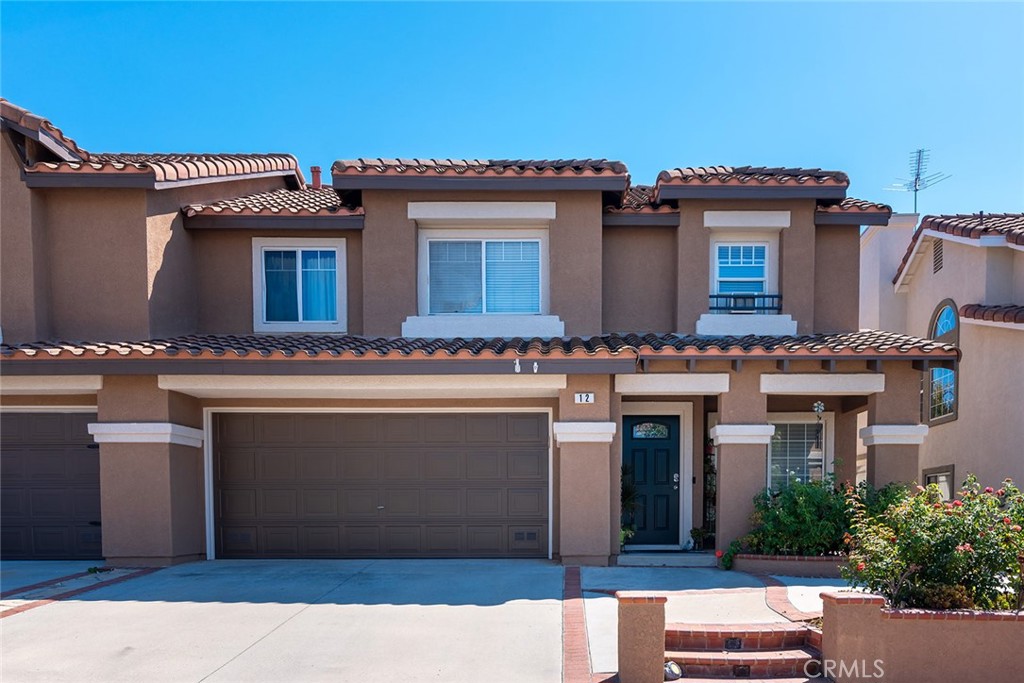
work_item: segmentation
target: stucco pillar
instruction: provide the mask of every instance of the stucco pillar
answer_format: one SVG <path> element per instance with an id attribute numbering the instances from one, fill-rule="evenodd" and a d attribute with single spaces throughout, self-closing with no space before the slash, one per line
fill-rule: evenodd
<path id="1" fill-rule="evenodd" d="M 646 595 L 639 592 L 627 591 L 617 591 L 616 595 L 618 606 L 618 680 L 622 683 L 659 683 L 664 680 L 665 628 L 666 624 L 665 609 L 667 597 Z"/>
<path id="2" fill-rule="evenodd" d="M 841 484 L 845 483 L 856 484 L 857 462 L 857 412 L 853 411 L 837 412 L 835 417 L 834 460 L 834 469 L 836 481 Z"/>
<path id="3" fill-rule="evenodd" d="M 103 552 L 108 564 L 158 566 L 199 559 L 205 555 L 205 528 L 201 412 L 197 399 L 172 392 L 159 390 L 155 376 L 128 377 L 108 376 L 98 394 L 98 422 L 88 427 L 100 446 L 101 509 Z"/>
<path id="4" fill-rule="evenodd" d="M 767 363 L 745 363 L 741 372 L 731 372 L 729 392 L 719 395 L 719 421 L 710 434 L 717 448 L 718 460 L 716 479 L 717 497 L 716 528 L 716 548 L 725 550 L 732 541 L 749 533 L 754 496 L 766 486 L 767 448 L 775 428 L 767 423 L 767 395 L 760 392 L 760 374 L 773 368 Z"/>
<path id="5" fill-rule="evenodd" d="M 559 553 L 562 563 L 607 566 L 612 552 L 612 518 L 610 500 L 613 493 L 610 478 L 613 438 L 617 428 L 611 417 L 611 377 L 604 375 L 569 375 L 566 389 L 560 391 L 558 420 L 554 425 L 555 443 L 559 450 Z M 594 393 L 594 403 L 575 403 L 575 393 Z"/>
<path id="6" fill-rule="evenodd" d="M 885 391 L 873 394 L 868 399 L 868 426 L 859 432 L 867 448 L 867 480 L 875 486 L 881 486 L 893 482 L 911 483 L 919 479 L 919 449 L 928 431 L 928 427 L 920 423 L 920 400 L 921 374 L 906 361 L 890 361 L 884 367 L 886 378 Z"/>

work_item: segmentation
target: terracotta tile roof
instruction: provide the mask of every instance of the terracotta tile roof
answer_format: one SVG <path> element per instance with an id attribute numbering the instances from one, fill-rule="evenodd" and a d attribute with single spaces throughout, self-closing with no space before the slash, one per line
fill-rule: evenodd
<path id="1" fill-rule="evenodd" d="M 838 203 L 827 205 L 819 205 L 815 210 L 820 213 L 886 213 L 891 215 L 892 211 L 891 207 L 887 205 L 854 198 L 847 198 Z"/>
<path id="2" fill-rule="evenodd" d="M 155 182 L 160 183 L 199 179 L 264 174 L 286 174 L 293 173 L 301 180 L 302 176 L 296 158 L 289 154 L 246 154 L 108 153 L 92 153 L 84 162 L 40 162 L 26 169 L 26 173 L 136 174 L 152 176 Z"/>
<path id="3" fill-rule="evenodd" d="M 917 250 L 917 246 L 924 231 L 928 230 L 971 239 L 1002 236 L 1008 244 L 1024 245 L 1024 213 L 1011 213 L 995 214 L 979 213 L 951 215 L 924 216 L 914 233 L 893 279 L 893 284 L 897 283 Z"/>
<path id="4" fill-rule="evenodd" d="M 663 171 L 658 175 L 657 186 L 666 185 L 701 184 L 740 185 L 754 184 L 759 185 L 816 184 L 847 187 L 849 183 L 848 175 L 839 171 L 829 171 L 820 169 L 742 166 L 738 167 L 724 166 L 677 168 Z"/>
<path id="5" fill-rule="evenodd" d="M 982 321 L 1020 324 L 1024 324 L 1024 306 L 1018 305 L 996 305 L 968 304 L 961 306 L 959 313 L 962 317 Z"/>
<path id="6" fill-rule="evenodd" d="M 56 141 L 74 155 L 83 159 L 89 158 L 89 153 L 78 146 L 76 142 L 65 134 L 48 120 L 14 104 L 5 98 L 0 98 L 0 118 L 36 132 L 44 133 Z"/>
<path id="7" fill-rule="evenodd" d="M 333 188 L 327 187 L 316 189 L 307 188 L 297 190 L 282 189 L 224 200 L 208 204 L 193 204 L 182 208 L 188 217 L 199 215 L 264 215 L 271 214 L 304 215 L 343 214 L 352 215 L 363 215 L 364 211 L 362 207 L 352 207 L 342 204 L 337 192 Z"/>
<path id="8" fill-rule="evenodd" d="M 523 160 L 501 159 L 404 159 L 360 158 L 361 159 L 335 161 L 332 167 L 332 174 L 336 176 L 356 174 L 360 175 L 493 176 L 559 176 L 564 175 L 587 176 L 627 176 L 628 170 L 622 162 L 603 159 Z"/>
<path id="9" fill-rule="evenodd" d="M 832 357 L 880 357 L 913 358 L 925 356 L 956 357 L 959 353 L 953 345 L 891 333 L 866 330 L 852 333 L 773 337 L 757 336 L 712 338 L 669 334 L 613 334 L 582 338 L 443 339 L 391 338 L 321 335 L 282 336 L 278 335 L 198 335 L 139 342 L 41 342 L 16 345 L 0 345 L 0 357 L 6 359 L 113 358 L 176 358 L 213 359 L 251 358 L 284 359 L 434 358 L 561 357 L 720 357 L 724 358 L 825 356 Z"/>
<path id="10" fill-rule="evenodd" d="M 623 194 L 621 202 L 618 206 L 606 206 L 603 210 L 607 213 L 677 213 L 677 209 L 670 205 L 655 202 L 655 187 L 650 185 L 630 185 Z"/>

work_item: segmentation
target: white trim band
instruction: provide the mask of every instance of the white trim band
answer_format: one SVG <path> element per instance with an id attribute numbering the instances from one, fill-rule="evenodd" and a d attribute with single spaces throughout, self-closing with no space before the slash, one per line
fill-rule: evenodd
<path id="1" fill-rule="evenodd" d="M 557 445 L 568 443 L 611 443 L 616 432 L 616 423 L 612 422 L 553 422 L 553 431 Z"/>
<path id="2" fill-rule="evenodd" d="M 880 373 L 853 373 L 849 374 L 835 373 L 795 373 L 791 374 L 762 374 L 760 378 L 760 391 L 767 394 L 856 395 L 867 395 L 883 392 L 885 388 L 885 375 Z"/>
<path id="3" fill-rule="evenodd" d="M 918 424 L 913 425 L 871 425 L 860 429 L 859 434 L 865 446 L 886 445 L 922 445 L 929 430 L 928 425 Z"/>
<path id="4" fill-rule="evenodd" d="M 710 430 L 710 435 L 713 440 L 714 445 L 729 444 L 746 444 L 765 445 L 769 444 L 775 431 L 776 427 L 770 424 L 718 424 Z"/>
<path id="5" fill-rule="evenodd" d="M 723 228 L 732 229 L 774 230 L 780 230 L 790 227 L 791 221 L 791 211 L 704 211 L 704 227 L 711 229 L 719 229 Z"/>
<path id="6" fill-rule="evenodd" d="M 658 373 L 656 374 L 620 374 L 615 376 L 615 392 L 634 395 L 667 394 L 714 395 L 729 392 L 730 378 L 729 373 Z"/>
<path id="7" fill-rule="evenodd" d="M 87 430 L 93 436 L 96 443 L 164 443 L 181 445 L 198 448 L 202 446 L 204 438 L 203 430 L 172 423 L 90 423 Z"/>
<path id="8" fill-rule="evenodd" d="M 0 380 L 0 395 L 60 395 L 93 394 L 102 389 L 103 379 L 102 375 L 32 376 L 4 375 Z"/>
<path id="9" fill-rule="evenodd" d="M 408 202 L 408 218 L 424 226 L 445 225 L 470 225 L 478 227 L 482 224 L 519 225 L 544 225 L 556 218 L 556 202 L 479 202 L 467 201 L 465 202 Z"/>

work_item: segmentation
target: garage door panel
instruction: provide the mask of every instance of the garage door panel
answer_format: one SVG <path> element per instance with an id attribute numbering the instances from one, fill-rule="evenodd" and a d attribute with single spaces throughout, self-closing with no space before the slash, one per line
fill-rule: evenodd
<path id="1" fill-rule="evenodd" d="M 383 514 L 384 518 L 407 516 L 414 516 L 418 517 L 422 514 L 421 491 L 417 489 L 402 489 L 388 488 L 383 491 L 384 507 Z"/>
<path id="2" fill-rule="evenodd" d="M 376 451 L 366 450 L 358 450 L 345 453 L 341 455 L 341 480 L 346 481 L 375 481 L 379 475 L 379 463 Z"/>
<path id="3" fill-rule="evenodd" d="M 79 555 L 84 556 L 100 556 L 102 548 L 100 527 L 94 526 L 83 526 L 78 527 L 74 530 L 75 538 L 75 545 Z"/>
<path id="4" fill-rule="evenodd" d="M 300 499 L 302 507 L 302 516 L 309 518 L 321 517 L 330 518 L 338 518 L 338 502 L 339 492 L 336 488 L 324 489 L 306 487 L 303 491 Z"/>
<path id="5" fill-rule="evenodd" d="M 543 414 L 380 414 L 254 415 L 254 435 L 278 434 L 274 442 L 245 444 L 225 440 L 232 432 L 248 439 L 250 429 L 216 427 L 214 449 L 217 495 L 218 555 L 224 557 L 418 557 L 535 557 L 547 554 L 548 479 L 547 416 Z M 261 423 L 277 417 L 269 428 Z M 291 432 L 293 442 L 282 440 Z"/>
<path id="6" fill-rule="evenodd" d="M 256 415 L 248 414 L 224 414 L 218 416 L 216 434 L 219 442 L 237 445 L 250 445 L 256 443 Z"/>
<path id="7" fill-rule="evenodd" d="M 461 517 L 463 513 L 463 502 L 465 495 L 464 489 L 457 488 L 449 489 L 428 489 L 424 491 L 424 512 L 426 517 Z"/>
<path id="8" fill-rule="evenodd" d="M 256 423 L 257 427 L 256 432 L 258 443 L 265 444 L 293 444 L 297 443 L 296 417 L 292 415 L 261 415 Z"/>
<path id="9" fill-rule="evenodd" d="M 255 489 L 222 489 L 220 493 L 220 513 L 222 518 L 226 520 L 244 520 L 248 521 L 257 519 L 257 493 Z"/>
<path id="10" fill-rule="evenodd" d="M 420 417 L 416 415 L 383 415 L 382 440 L 386 443 L 416 443 L 422 441 L 420 422 Z"/>
<path id="11" fill-rule="evenodd" d="M 78 520 L 86 520 L 89 522 L 99 522 L 101 513 L 100 500 L 91 490 L 78 488 L 68 492 L 72 502 L 72 510 L 74 518 Z"/>
<path id="12" fill-rule="evenodd" d="M 492 526 L 468 526 L 467 531 L 467 550 L 470 554 L 489 555 L 501 555 L 506 553 L 504 526 L 499 525 Z"/>
<path id="13" fill-rule="evenodd" d="M 461 415 L 438 414 L 423 416 L 423 440 L 428 443 L 462 443 L 465 438 L 465 417 Z"/>
<path id="14" fill-rule="evenodd" d="M 0 460 L 0 480 L 9 485 L 29 478 L 29 452 L 20 448 L 8 447 L 5 442 L 3 456 Z M 8 435 L 5 433 L 0 433 L 6 439 Z"/>
<path id="15" fill-rule="evenodd" d="M 294 489 L 278 489 L 262 489 L 259 498 L 259 517 L 266 519 L 295 519 L 298 515 L 299 492 Z"/>
<path id="16" fill-rule="evenodd" d="M 381 553 L 380 534 L 380 528 L 376 526 L 346 526 L 344 530 L 345 542 L 345 549 L 348 554 L 377 555 Z"/>
<path id="17" fill-rule="evenodd" d="M 261 481 L 293 482 L 297 480 L 298 467 L 297 462 L 297 455 L 293 450 L 273 449 L 272 450 L 258 451 L 256 455 L 256 466 L 257 478 Z"/>
<path id="18" fill-rule="evenodd" d="M 503 489 L 494 488 L 488 489 L 480 488 L 468 490 L 466 495 L 467 507 L 467 517 L 499 517 L 504 515 Z"/>
<path id="19" fill-rule="evenodd" d="M 65 526 L 56 526 L 50 527 L 35 525 L 32 530 L 32 536 L 33 554 L 39 557 L 62 557 L 68 549 L 74 547 L 72 529 Z"/>
<path id="20" fill-rule="evenodd" d="M 431 480 L 457 480 L 463 477 L 464 454 L 454 451 L 446 452 L 427 452 L 422 455 L 424 479 Z"/>
<path id="21" fill-rule="evenodd" d="M 506 459 L 504 453 L 470 451 L 466 457 L 467 480 L 498 480 L 506 477 Z"/>
<path id="22" fill-rule="evenodd" d="M 384 480 L 396 481 L 417 480 L 422 479 L 421 467 L 422 457 L 421 453 L 412 450 L 394 451 L 383 451 L 381 456 L 382 464 L 381 473 Z"/>
<path id="23" fill-rule="evenodd" d="M 508 462 L 508 478 L 518 480 L 547 480 L 547 451 L 514 451 L 507 454 Z"/>
<path id="24" fill-rule="evenodd" d="M 336 453 L 323 450 L 315 450 L 301 453 L 299 457 L 300 467 L 300 477 L 303 480 L 333 481 L 338 479 L 339 459 Z"/>

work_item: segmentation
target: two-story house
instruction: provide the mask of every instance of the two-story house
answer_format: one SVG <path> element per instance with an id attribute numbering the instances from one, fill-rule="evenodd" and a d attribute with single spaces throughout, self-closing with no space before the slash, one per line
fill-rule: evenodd
<path id="1" fill-rule="evenodd" d="M 867 411 L 868 476 L 878 483 L 915 480 L 925 433 L 917 405 L 922 371 L 956 366 L 958 350 L 948 343 L 858 328 L 858 226 L 888 222 L 889 207 L 848 198 L 846 174 L 816 169 L 706 167 L 665 170 L 652 186 L 633 185 L 624 163 L 602 160 L 356 160 L 335 162 L 328 186 L 315 168 L 309 185 L 290 155 L 90 154 L 46 120 L 3 102 L 1 278 L 4 555 L 8 557 L 104 557 L 109 563 L 158 564 L 205 558 L 288 557 L 547 557 L 567 563 L 610 564 L 619 554 L 621 464 L 627 465 L 641 505 L 632 513 L 634 547 L 683 548 L 694 526 L 715 530 L 718 548 L 745 533 L 756 492 L 834 471 L 850 480 L 856 464 L 857 415 Z"/>
<path id="2" fill-rule="evenodd" d="M 922 422 L 933 430 L 920 451 L 919 482 L 939 484 L 951 497 L 968 474 L 974 473 L 981 483 L 996 486 L 1006 477 L 1024 481 L 1024 422 L 1020 418 L 1020 391 L 1024 381 L 1024 214 L 979 214 L 924 216 L 918 225 L 917 214 L 897 214 L 885 230 L 871 227 L 861 237 L 862 298 L 861 324 L 955 343 L 964 355 L 958 368 L 930 368 L 922 379 L 920 408 Z"/>

